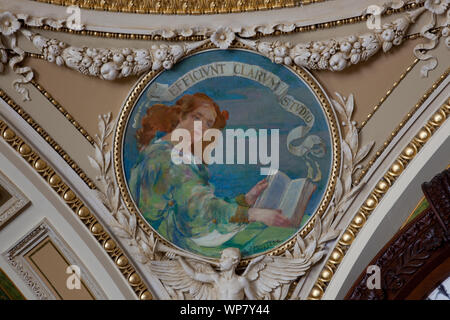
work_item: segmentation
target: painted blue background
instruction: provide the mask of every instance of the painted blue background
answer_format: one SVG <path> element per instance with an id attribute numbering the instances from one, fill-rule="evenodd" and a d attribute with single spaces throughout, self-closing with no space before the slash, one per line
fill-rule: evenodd
<path id="1" fill-rule="evenodd" d="M 331 138 L 326 118 L 317 99 L 314 94 L 299 76 L 286 67 L 271 62 L 268 58 L 252 52 L 241 50 L 213 50 L 200 53 L 187 58 L 178 63 L 170 70 L 160 73 L 143 91 L 131 113 L 125 133 L 123 152 L 123 160 L 125 176 L 128 181 L 131 168 L 135 165 L 138 152 L 136 141 L 136 131 L 140 128 L 141 118 L 146 112 L 145 105 L 148 101 L 146 94 L 148 87 L 154 82 L 162 83 L 170 85 L 185 73 L 199 66 L 220 61 L 236 61 L 260 66 L 264 69 L 273 73 L 289 86 L 288 94 L 306 105 L 315 116 L 315 122 L 309 134 L 319 135 L 324 140 L 326 147 L 326 155 L 322 158 L 314 158 L 319 163 L 322 173 L 322 179 L 315 183 L 317 188 L 308 204 L 303 221 L 303 225 L 311 215 L 313 215 L 322 198 L 325 191 L 331 170 L 332 156 Z M 219 106 L 221 110 L 227 110 L 230 116 L 225 129 L 240 128 L 245 130 L 249 128 L 262 129 L 279 129 L 280 139 L 280 149 L 279 170 L 287 174 L 291 179 L 307 177 L 307 167 L 302 159 L 288 152 L 286 144 L 286 138 L 289 131 L 300 125 L 305 125 L 303 120 L 282 108 L 271 90 L 255 81 L 235 76 L 236 77 L 219 77 L 205 80 L 198 83 L 182 93 L 175 99 L 171 101 L 155 101 L 151 104 L 162 103 L 172 106 L 182 95 L 203 92 L 213 99 Z M 214 164 L 208 166 L 211 176 L 210 183 L 214 184 L 216 196 L 233 198 L 240 193 L 246 193 L 259 181 L 265 177 L 260 175 L 260 165 L 220 165 Z M 133 128 L 132 124 L 140 108 L 137 128 Z"/>

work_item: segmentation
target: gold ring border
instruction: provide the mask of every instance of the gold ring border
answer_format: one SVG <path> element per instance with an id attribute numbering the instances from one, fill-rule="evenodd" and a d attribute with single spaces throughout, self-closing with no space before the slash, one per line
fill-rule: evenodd
<path id="1" fill-rule="evenodd" d="M 328 122 L 330 128 L 333 151 L 332 163 L 330 176 L 325 193 L 316 211 L 311 217 L 309 222 L 298 231 L 289 239 L 282 244 L 273 249 L 253 255 L 241 261 L 240 266 L 246 266 L 253 258 L 262 254 L 273 255 L 281 255 L 287 250 L 293 247 L 296 241 L 296 237 L 299 233 L 303 238 L 312 230 L 317 216 L 321 217 L 326 210 L 330 202 L 334 192 L 336 181 L 340 171 L 341 161 L 340 132 L 337 123 L 337 118 L 324 91 L 310 73 L 299 67 L 295 66 L 285 66 L 306 82 L 319 100 Z M 141 78 L 132 90 L 127 98 L 117 121 L 114 138 L 114 146 L 113 153 L 115 177 L 125 204 L 129 211 L 136 216 L 139 226 L 148 234 L 152 233 L 161 241 L 165 244 L 173 247 L 177 247 L 163 238 L 144 220 L 136 207 L 129 193 L 123 172 L 122 157 L 122 150 L 124 134 L 127 124 L 130 115 L 136 102 L 148 83 L 165 70 L 159 70 L 157 71 L 150 71 Z M 188 55 L 184 56 L 183 59 L 187 58 L 197 53 L 213 49 L 219 50 L 211 44 L 208 43 L 195 50 Z M 262 55 L 243 44 L 236 44 L 229 48 L 245 50 Z"/>
<path id="2" fill-rule="evenodd" d="M 384 196 L 403 172 L 412 159 L 413 159 L 441 125 L 446 121 L 450 114 L 450 99 L 446 99 L 448 100 L 433 114 L 422 128 L 417 133 L 403 149 L 398 157 L 397 157 L 366 199 L 336 244 L 320 274 L 309 294 L 308 300 L 320 300 L 322 297 L 337 268 L 359 232 L 366 222 L 370 215 Z"/>
<path id="3" fill-rule="evenodd" d="M 21 137 L 4 121 L 0 119 L 0 137 L 31 166 L 31 168 L 39 174 L 51 188 L 78 217 L 105 251 L 119 269 L 128 284 L 140 300 L 149 300 L 153 299 L 152 295 L 140 276 L 123 251 L 111 237 L 102 224 L 91 212 L 90 210 L 79 197 L 63 180 L 50 165 L 42 158 L 40 154 L 36 151 Z"/>

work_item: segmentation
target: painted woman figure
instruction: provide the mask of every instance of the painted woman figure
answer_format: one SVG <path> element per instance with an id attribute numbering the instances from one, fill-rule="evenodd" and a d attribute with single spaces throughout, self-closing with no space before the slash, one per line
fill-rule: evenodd
<path id="1" fill-rule="evenodd" d="M 194 136 L 203 136 L 203 132 L 194 132 L 194 121 L 202 121 L 202 131 L 212 128 L 221 130 L 225 127 L 228 116 L 226 111 L 221 112 L 217 104 L 205 94 L 197 93 L 193 95 L 184 95 L 172 106 L 157 104 L 149 108 L 142 120 L 141 128 L 137 131 L 137 138 L 140 151 L 136 164 L 132 169 L 129 182 L 130 190 L 139 208 L 146 219 L 159 234 L 169 241 L 183 249 L 217 258 L 225 247 L 237 247 L 246 255 L 267 250 L 288 239 L 296 230 L 290 226 L 290 222 L 279 210 L 251 208 L 260 194 L 267 186 L 266 180 L 259 181 L 247 194 L 237 195 L 235 199 L 220 198 L 214 195 L 214 186 L 208 182 L 210 178 L 207 166 L 201 162 L 192 161 L 176 164 L 171 160 L 172 150 L 177 142 L 171 142 L 171 132 L 176 129 L 188 129 L 193 140 Z M 184 157 L 193 155 L 183 154 Z"/>

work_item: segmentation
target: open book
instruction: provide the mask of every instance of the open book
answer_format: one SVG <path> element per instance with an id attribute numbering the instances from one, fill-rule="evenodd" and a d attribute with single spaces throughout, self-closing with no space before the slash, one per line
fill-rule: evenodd
<path id="1" fill-rule="evenodd" d="M 287 175 L 280 171 L 277 172 L 277 173 L 269 177 L 269 185 L 259 197 L 253 207 L 257 208 L 276 209 L 282 210 L 283 215 L 289 218 L 295 227 L 299 227 L 303 217 L 304 212 L 311 196 L 316 189 L 316 185 L 312 183 L 309 179 L 297 179 L 291 180 Z"/>

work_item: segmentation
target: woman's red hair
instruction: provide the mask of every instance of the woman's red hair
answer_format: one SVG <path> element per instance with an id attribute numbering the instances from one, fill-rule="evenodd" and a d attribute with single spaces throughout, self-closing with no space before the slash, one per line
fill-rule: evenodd
<path id="1" fill-rule="evenodd" d="M 182 96 L 173 106 L 169 106 L 162 104 L 156 104 L 147 109 L 146 114 L 142 119 L 141 128 L 137 132 L 138 147 L 141 149 L 147 146 L 154 137 L 157 131 L 170 133 L 176 128 L 181 119 L 185 118 L 190 113 L 199 107 L 204 105 L 205 102 L 214 109 L 216 116 L 215 121 L 212 128 L 218 129 L 222 129 L 225 127 L 228 116 L 228 111 L 223 111 L 221 112 L 218 105 L 210 97 L 203 93 L 194 93 L 196 94 Z"/>

